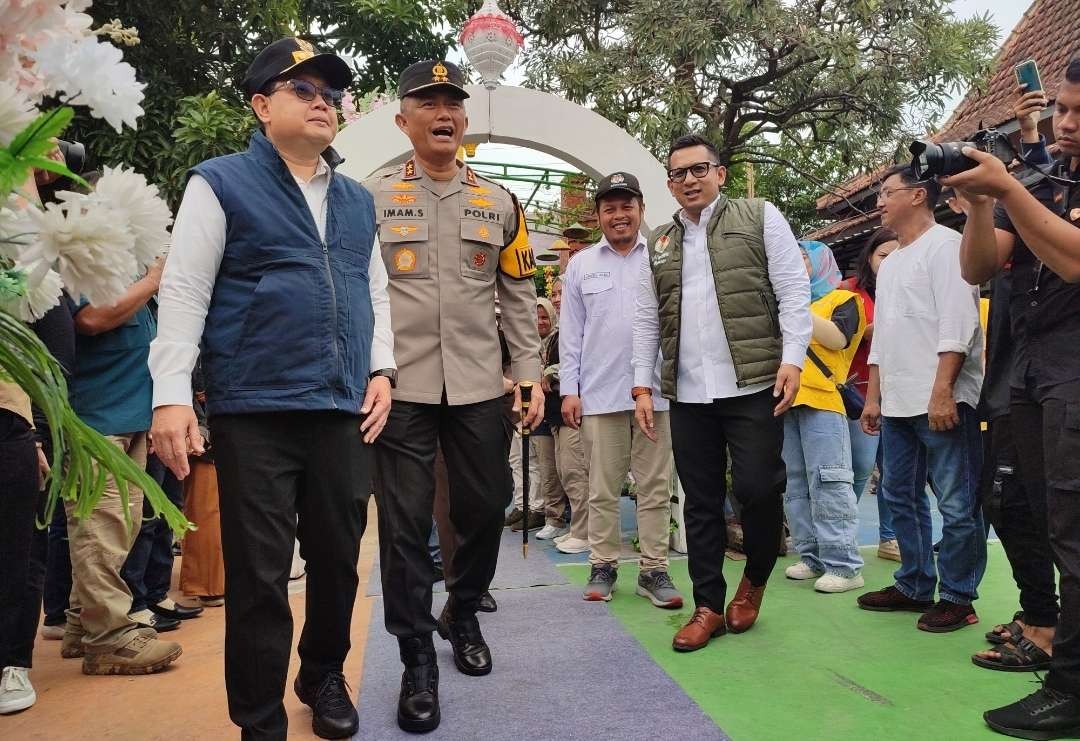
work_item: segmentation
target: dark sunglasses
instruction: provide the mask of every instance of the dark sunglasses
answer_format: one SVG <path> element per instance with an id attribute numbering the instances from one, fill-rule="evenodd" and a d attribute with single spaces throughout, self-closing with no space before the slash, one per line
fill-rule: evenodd
<path id="1" fill-rule="evenodd" d="M 717 163 L 711 162 L 700 162 L 687 167 L 669 169 L 667 173 L 669 180 L 677 183 L 685 181 L 687 172 L 689 172 L 699 179 L 705 177 L 711 168 L 722 166 Z"/>
<path id="2" fill-rule="evenodd" d="M 299 99 L 306 102 L 312 102 L 318 94 L 327 105 L 333 108 L 340 108 L 343 97 L 343 91 L 329 87 L 321 87 L 302 79 L 289 79 L 272 89 L 270 95 L 290 87 Z"/>

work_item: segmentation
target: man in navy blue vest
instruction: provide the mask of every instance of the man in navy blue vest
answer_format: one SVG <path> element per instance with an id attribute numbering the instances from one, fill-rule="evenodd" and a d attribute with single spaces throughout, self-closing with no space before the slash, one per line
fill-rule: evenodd
<path id="1" fill-rule="evenodd" d="M 159 332 L 149 359 L 155 383 L 152 439 L 160 459 L 181 479 L 188 474 L 187 454 L 204 449 L 191 403 L 190 375 L 201 346 L 209 419 L 220 486 L 222 543 L 226 572 L 225 674 L 231 717 L 246 739 L 286 739 L 287 721 L 283 700 L 291 648 L 292 622 L 287 587 L 295 536 L 307 565 L 306 621 L 298 648 L 301 664 L 294 686 L 298 697 L 313 709 L 313 729 L 320 738 L 350 737 L 359 723 L 341 669 L 350 645 L 350 623 L 358 581 L 356 566 L 370 488 L 371 446 L 385 424 L 396 375 L 384 264 L 375 243 L 373 197 L 357 183 L 334 171 L 341 159 L 330 146 L 338 127 L 337 108 L 353 74 L 345 62 L 332 54 L 318 54 L 307 41 L 289 37 L 270 45 L 255 58 L 242 85 L 260 124 L 247 151 L 206 161 L 193 169 L 177 216 L 172 248 L 160 291 Z"/>

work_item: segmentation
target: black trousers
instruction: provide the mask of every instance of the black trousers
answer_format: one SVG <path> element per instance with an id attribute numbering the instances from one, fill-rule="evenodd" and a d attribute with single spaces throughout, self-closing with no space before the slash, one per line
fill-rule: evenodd
<path id="1" fill-rule="evenodd" d="M 479 598 L 489 586 L 495 571 L 505 510 L 510 501 L 512 485 L 506 460 L 506 439 L 501 398 L 468 405 L 429 404 L 394 401 L 387 424 L 376 443 L 376 495 L 378 506 L 380 558 L 386 629 L 393 635 L 402 638 L 429 636 L 436 626 L 431 612 L 434 571 L 427 544 L 431 532 L 435 484 L 434 471 L 436 448 L 440 445 L 446 461 L 449 486 L 449 516 L 456 538 L 452 564 L 447 570 L 446 587 L 459 614 L 474 614 Z"/>
<path id="2" fill-rule="evenodd" d="M 166 599 L 171 582 L 174 561 L 172 532 L 163 518 L 155 517 L 149 500 L 144 498 L 143 515 L 140 531 L 121 571 L 121 575 L 132 594 L 131 612 L 139 612 Z M 183 509 L 183 486 L 155 455 L 151 454 L 148 459 L 146 470 L 162 488 L 169 500 L 179 509 Z"/>
<path id="3" fill-rule="evenodd" d="M 726 474 L 730 449 L 733 493 L 740 507 L 746 557 L 745 575 L 754 586 L 764 585 L 776 564 L 783 524 L 783 494 L 786 484 L 786 470 L 782 459 L 783 433 L 782 418 L 772 416 L 776 401 L 768 389 L 751 395 L 716 400 L 707 404 L 672 403 L 670 414 L 672 444 L 676 467 L 686 497 L 684 508 L 689 571 L 693 586 L 695 604 L 723 613 L 726 601 L 726 583 L 722 571 L 727 543 L 724 506 L 727 493 Z"/>
<path id="4" fill-rule="evenodd" d="M 242 728 L 243 739 L 286 739 L 287 721 L 283 700 L 291 650 L 293 623 L 289 605 L 288 582 L 295 537 L 299 537 L 307 572 L 305 621 L 299 644 L 300 676 L 305 683 L 317 683 L 331 671 L 340 671 L 350 647 L 350 625 L 358 583 L 357 564 L 370 487 L 371 447 L 362 442 L 359 416 L 339 412 L 281 412 L 214 416 L 210 421 L 219 484 L 222 544 L 226 579 L 225 677 L 231 720 Z"/>
<path id="5" fill-rule="evenodd" d="M 0 408 L 0 666 L 30 667 L 34 638 L 40 607 L 40 585 L 35 591 L 30 576 L 31 550 L 39 499 L 36 445 L 28 422 L 13 412 Z M 27 624 L 31 614 L 33 625 Z"/>
<path id="6" fill-rule="evenodd" d="M 1020 399 L 1010 408 L 1010 413 L 994 419 L 989 426 L 989 449 L 985 458 L 981 484 L 984 512 L 1001 540 L 1019 591 L 1019 599 L 1025 623 L 1033 626 L 1052 627 L 1058 623 L 1058 606 L 1056 577 L 1049 540 L 1042 439 L 1041 410 L 1038 405 Z"/>
<path id="7" fill-rule="evenodd" d="M 1037 406 L 1038 412 L 1030 408 L 1031 424 L 1041 428 L 1041 436 L 1036 434 L 1021 435 L 1018 428 L 1016 438 L 1019 459 L 1022 464 L 1034 459 L 1033 441 L 1042 443 L 1041 455 L 1045 475 L 1047 516 L 1050 546 L 1060 577 L 1060 596 L 1061 608 L 1053 648 L 1053 663 L 1046 679 L 1047 684 L 1063 692 L 1080 694 L 1080 383 L 1071 383 L 1045 390 L 1029 390 L 1018 398 L 1014 396 L 1009 410 L 1016 424 L 1015 413 L 1021 399 Z"/>

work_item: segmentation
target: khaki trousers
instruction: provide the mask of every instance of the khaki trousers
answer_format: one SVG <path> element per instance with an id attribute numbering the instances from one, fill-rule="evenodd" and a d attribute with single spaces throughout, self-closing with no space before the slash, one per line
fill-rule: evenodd
<path id="1" fill-rule="evenodd" d="M 69 544 L 72 567 L 72 588 L 67 615 L 67 631 L 82 635 L 83 646 L 88 653 L 108 653 L 121 645 L 125 634 L 138 626 L 128 615 L 132 602 L 132 596 L 120 573 L 140 528 L 142 516 L 143 494 L 140 489 L 128 486 L 128 506 L 131 525 L 126 522 L 118 488 L 114 479 L 108 476 L 103 494 L 92 512 L 82 520 L 75 519 L 73 502 L 65 502 L 68 519 Z M 106 437 L 109 441 L 125 452 L 139 467 L 145 468 L 147 456 L 147 436 L 145 431 Z"/>
<path id="2" fill-rule="evenodd" d="M 588 540 L 589 502 L 589 478 L 581 432 L 567 426 L 561 426 L 553 430 L 559 480 L 571 508 L 570 537 L 575 539 Z"/>
<path id="3" fill-rule="evenodd" d="M 508 460 L 513 480 L 513 500 L 515 508 L 523 512 L 543 512 L 544 504 L 541 496 L 539 460 L 537 455 L 535 438 L 530 434 L 529 485 L 529 504 L 527 509 L 524 504 L 524 487 L 522 467 L 523 459 L 522 455 L 523 437 L 515 430 L 511 443 Z"/>
<path id="4" fill-rule="evenodd" d="M 540 497 L 542 502 L 545 516 L 545 524 L 555 527 L 562 527 L 562 516 L 567 500 L 566 494 L 559 479 L 556 456 L 555 439 L 552 435 L 535 435 L 531 437 L 533 453 L 536 455 L 539 480 Z"/>
<path id="5" fill-rule="evenodd" d="M 656 412 L 654 416 L 658 441 L 653 443 L 638 429 L 632 410 L 607 414 L 588 415 L 583 418 L 582 430 L 589 467 L 589 523 L 590 563 L 594 565 L 616 565 L 620 556 L 621 540 L 619 520 L 619 498 L 628 471 L 632 473 L 636 484 L 637 507 L 636 512 L 640 550 L 639 564 L 642 570 L 666 569 L 668 562 L 672 457 L 668 412 Z"/>

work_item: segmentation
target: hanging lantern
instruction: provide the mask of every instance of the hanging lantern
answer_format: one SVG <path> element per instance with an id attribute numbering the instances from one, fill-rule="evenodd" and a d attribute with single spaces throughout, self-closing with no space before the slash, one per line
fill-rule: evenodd
<path id="1" fill-rule="evenodd" d="M 464 24 L 459 40 L 471 65 L 480 73 L 483 83 L 487 89 L 492 90 L 498 85 L 501 76 L 514 60 L 523 44 L 524 40 L 511 19 L 499 9 L 496 0 L 484 0 L 483 6 Z"/>

